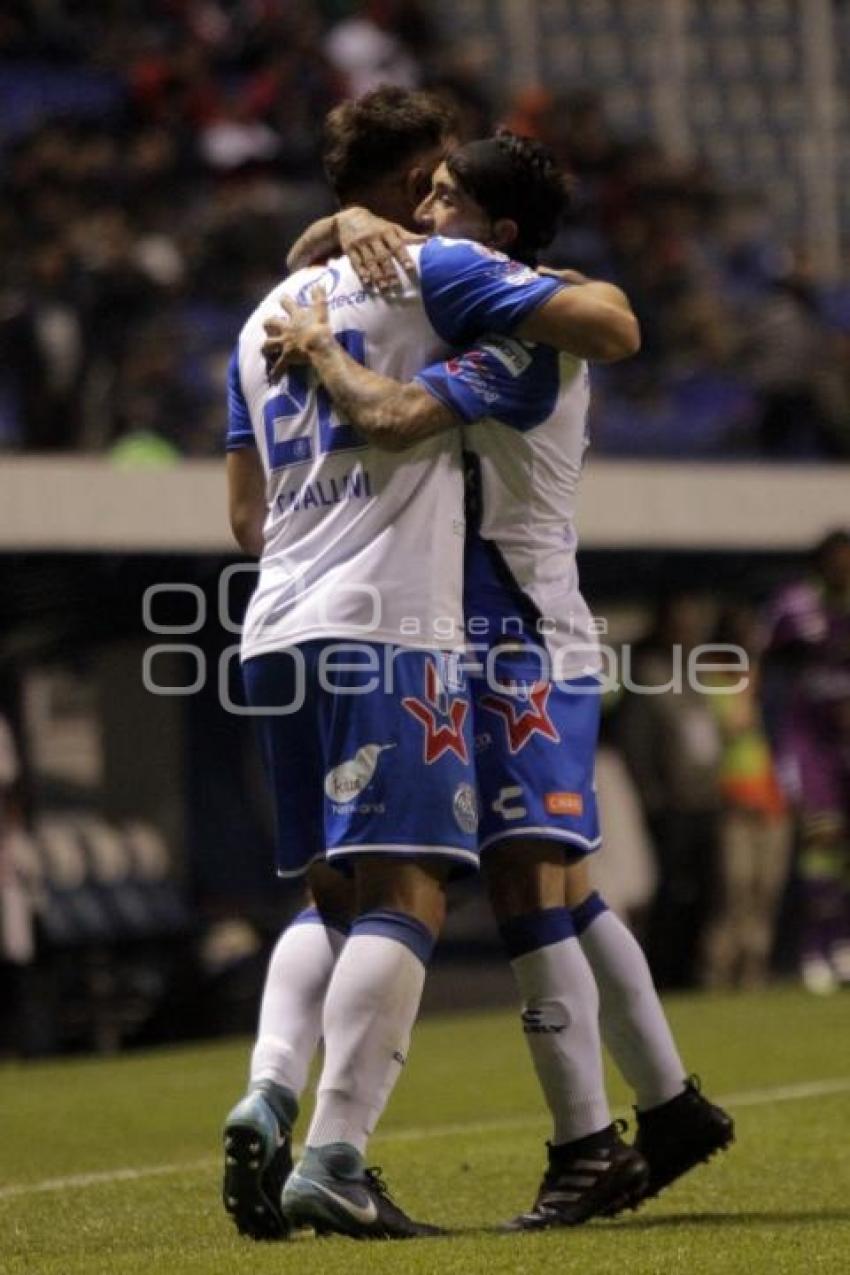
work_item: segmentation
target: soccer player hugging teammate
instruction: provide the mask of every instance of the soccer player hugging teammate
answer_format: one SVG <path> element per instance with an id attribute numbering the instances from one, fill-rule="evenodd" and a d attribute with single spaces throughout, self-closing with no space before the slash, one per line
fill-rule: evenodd
<path id="1" fill-rule="evenodd" d="M 481 822 L 477 836 L 485 881 L 523 1000 L 523 1026 L 554 1125 L 549 1161 L 534 1207 L 510 1223 L 515 1230 L 567 1225 L 612 1212 L 657 1191 L 731 1141 L 733 1122 L 686 1077 L 641 949 L 629 931 L 590 887 L 586 857 L 600 842 L 592 774 L 599 715 L 599 654 L 591 617 L 578 588 L 573 512 L 585 445 L 589 386 L 585 359 L 615 359 L 636 349 L 638 328 L 620 290 L 570 274 L 571 288 L 553 279 L 554 288 L 517 324 L 511 298 L 540 282 L 535 256 L 551 237 L 563 207 L 564 183 L 545 147 L 506 133 L 454 150 L 438 168 L 417 220 L 436 236 L 415 253 L 428 317 L 439 334 L 464 353 L 431 365 L 402 385 L 353 363 L 333 334 L 326 295 L 316 290 L 308 307 L 285 301 L 289 322 L 273 331 L 285 354 L 306 356 L 345 418 L 374 443 L 392 451 L 462 431 L 472 485 L 466 547 L 464 605 L 471 650 L 470 671 Z M 627 1147 L 610 1118 L 602 1080 L 598 1019 L 607 1044 L 636 1097 L 638 1118 L 636 1148 Z M 486 336 L 475 338 L 486 311 L 492 316 Z"/>
<path id="2" fill-rule="evenodd" d="M 345 256 L 295 274 L 263 300 L 240 333 L 229 374 L 228 474 L 232 525 L 241 547 L 260 556 L 259 579 L 246 614 L 241 651 L 246 695 L 257 719 L 276 805 L 278 872 L 307 878 L 312 903 L 284 932 L 270 961 L 247 1094 L 226 1119 L 224 1203 L 239 1229 L 257 1237 L 280 1237 L 297 1223 L 359 1236 L 404 1236 L 431 1233 L 394 1205 L 379 1177 L 365 1168 L 364 1149 L 404 1062 L 431 951 L 443 919 L 445 883 L 451 872 L 477 866 L 477 811 L 472 764 L 472 718 L 462 663 L 463 472 L 459 431 L 432 432 L 398 459 L 358 433 L 335 410 L 329 391 L 304 367 L 292 366 L 279 383 L 269 384 L 263 354 L 264 321 L 279 311 L 281 295 L 296 307 L 322 289 L 336 346 L 399 383 L 451 353 L 446 331 L 461 325 L 473 340 L 487 331 L 522 334 L 563 345 L 575 335 L 561 310 L 562 285 L 529 272 L 506 279 L 500 258 L 437 241 L 409 249 L 418 273 L 403 277 L 393 298 L 365 290 Z M 409 225 L 446 146 L 449 123 L 442 107 L 424 95 L 384 89 L 333 111 L 327 127 L 326 167 L 342 204 L 358 203 Z M 303 1160 L 291 1170 L 290 1132 L 319 1037 L 326 1051 Z M 439 298 L 460 269 L 464 287 Z"/>

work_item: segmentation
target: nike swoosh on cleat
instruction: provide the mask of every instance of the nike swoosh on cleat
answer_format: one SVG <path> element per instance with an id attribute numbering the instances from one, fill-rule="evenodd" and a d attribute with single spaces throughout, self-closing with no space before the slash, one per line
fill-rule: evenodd
<path id="1" fill-rule="evenodd" d="M 367 1197 L 368 1203 L 364 1206 L 359 1205 L 344 1196 L 340 1195 L 316 1180 L 309 1178 L 305 1178 L 313 1188 L 317 1188 L 345 1210 L 353 1219 L 365 1225 L 370 1224 L 377 1220 L 378 1212 L 375 1202 Z"/>

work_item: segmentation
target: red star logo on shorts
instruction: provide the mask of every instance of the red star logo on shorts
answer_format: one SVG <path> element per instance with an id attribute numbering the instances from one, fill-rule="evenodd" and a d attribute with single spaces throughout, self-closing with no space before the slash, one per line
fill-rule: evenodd
<path id="1" fill-rule="evenodd" d="M 552 686 L 550 682 L 541 682 L 532 687 L 529 693 L 530 707 L 519 707 L 514 699 L 494 694 L 482 695 L 480 705 L 501 717 L 505 724 L 510 752 L 514 754 L 518 753 L 536 732 L 555 742 L 560 742 L 560 736 L 546 709 Z"/>
<path id="2" fill-rule="evenodd" d="M 425 732 L 423 756 L 426 764 L 432 764 L 446 752 L 451 751 L 464 763 L 468 763 L 468 752 L 462 730 L 469 708 L 468 703 L 462 698 L 451 699 L 440 684 L 434 663 L 430 660 L 426 664 L 425 702 L 415 697 L 406 697 L 401 701 L 404 708 L 423 725 Z"/>

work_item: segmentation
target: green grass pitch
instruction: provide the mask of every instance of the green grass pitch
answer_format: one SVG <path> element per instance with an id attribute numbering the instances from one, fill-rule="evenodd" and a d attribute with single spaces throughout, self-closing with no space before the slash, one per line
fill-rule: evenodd
<path id="1" fill-rule="evenodd" d="M 621 1274 L 843 1272 L 850 1269 L 850 996 L 816 1001 L 793 989 L 753 996 L 671 998 L 667 1006 L 688 1065 L 702 1074 L 708 1092 L 727 1101 L 737 1121 L 737 1142 L 730 1152 L 695 1171 L 652 1203 L 620 1219 L 534 1236 L 505 1236 L 486 1229 L 531 1202 L 542 1164 L 546 1126 L 516 1017 L 495 1013 L 425 1019 L 417 1029 L 410 1062 L 370 1151 L 400 1202 L 415 1214 L 457 1229 L 449 1238 L 395 1244 L 298 1237 L 286 1244 L 259 1245 L 237 1237 L 219 1204 L 219 1131 L 223 1116 L 243 1085 L 249 1042 L 237 1041 L 111 1059 L 0 1066 L 0 1272 L 4 1275 L 286 1275 L 360 1275 L 444 1275 Z M 621 1082 L 611 1075 L 611 1101 L 623 1110 L 629 1099 Z"/>

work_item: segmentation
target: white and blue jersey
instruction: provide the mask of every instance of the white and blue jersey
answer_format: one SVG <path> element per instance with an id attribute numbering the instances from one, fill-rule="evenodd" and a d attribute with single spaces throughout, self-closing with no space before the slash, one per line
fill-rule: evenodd
<path id="1" fill-rule="evenodd" d="M 305 304 L 317 283 L 326 290 L 334 335 L 354 358 L 400 382 L 483 332 L 510 332 L 561 285 L 469 242 L 434 239 L 413 250 L 419 279 L 400 278 L 400 293 L 390 298 L 364 291 L 345 257 L 298 273 L 270 293 L 244 326 L 230 368 L 228 449 L 257 446 L 267 478 L 267 508 L 259 580 L 246 614 L 242 647 L 247 695 L 259 723 L 277 807 L 279 873 L 295 876 L 320 857 L 345 865 L 353 854 L 433 855 L 470 867 L 477 858 L 471 712 L 465 680 L 451 655 L 463 646 L 464 486 L 460 431 L 450 431 L 422 442 L 399 455 L 369 445 L 335 415 L 328 395 L 308 370 L 291 369 L 282 384 L 269 387 L 261 354 L 265 318 L 280 315 L 281 294 Z"/>
<path id="2" fill-rule="evenodd" d="M 465 574 L 465 608 L 468 637 L 483 674 L 472 679 L 477 776 L 481 801 L 480 849 L 512 837 L 556 839 L 580 855 L 599 846 L 599 832 L 593 772 L 599 721 L 599 648 L 592 617 L 579 589 L 574 514 L 578 484 L 587 443 L 588 371 L 584 362 L 549 348 L 499 336 L 487 336 L 462 355 L 424 370 L 416 379 L 465 421 L 464 444 L 470 459 L 470 501 Z"/>
<path id="3" fill-rule="evenodd" d="M 463 640 L 461 589 L 464 536 L 463 485 L 460 436 L 452 430 L 423 441 L 399 456 L 367 444 L 338 415 L 311 370 L 292 368 L 280 385 L 269 386 L 261 353 L 264 320 L 281 314 L 281 295 L 305 304 L 317 283 L 327 292 L 332 330 L 350 355 L 380 373 L 403 382 L 446 353 L 488 331 L 509 332 L 562 285 L 468 241 L 435 238 L 410 250 L 418 267 L 418 281 L 399 274 L 401 289 L 391 299 L 363 289 L 346 257 L 298 272 L 268 295 L 243 327 L 230 367 L 228 449 L 257 446 L 267 478 L 267 513 L 258 584 L 247 612 L 243 634 L 243 659 L 307 639 L 348 637 L 425 648 L 458 648 Z"/>
<path id="4" fill-rule="evenodd" d="M 493 335 L 478 342 L 462 355 L 422 371 L 416 379 L 467 422 L 463 445 L 471 460 L 470 524 L 466 543 L 465 609 L 470 640 L 540 646 L 549 657 L 555 681 L 599 671 L 598 642 L 592 616 L 580 592 L 576 559 L 575 505 L 587 440 L 589 377 L 585 362 L 547 347 Z"/>

